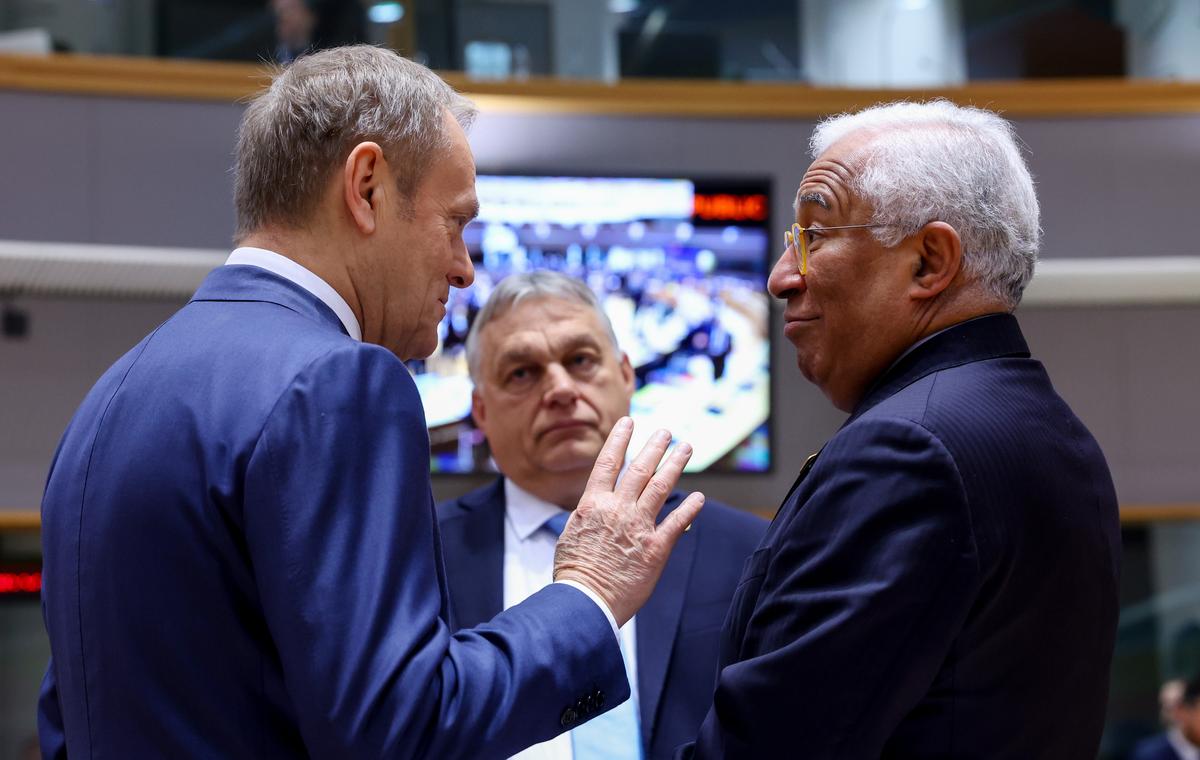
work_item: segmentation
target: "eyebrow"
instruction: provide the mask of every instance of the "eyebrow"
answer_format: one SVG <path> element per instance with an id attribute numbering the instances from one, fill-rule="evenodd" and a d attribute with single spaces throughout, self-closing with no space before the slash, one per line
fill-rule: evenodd
<path id="1" fill-rule="evenodd" d="M 539 348 L 528 345 L 518 345 L 505 350 L 497 356 L 495 364 L 496 368 L 505 368 L 514 364 L 525 363 L 540 360 L 542 353 Z M 563 353 L 568 353 L 585 347 L 589 348 L 600 349 L 601 345 L 592 334 L 580 333 L 567 339 L 563 344 L 561 349 Z"/>
<path id="2" fill-rule="evenodd" d="M 480 210 L 480 203 L 476 197 L 471 203 L 463 206 L 463 210 L 469 218 L 469 220 L 474 220 L 479 216 Z"/>
<path id="3" fill-rule="evenodd" d="M 827 199 L 821 193 L 815 192 L 808 192 L 810 193 L 798 194 L 793 206 L 793 210 L 798 212 L 801 205 L 807 203 L 814 203 L 820 206 L 826 210 L 830 210 L 830 205 Z"/>
<path id="4" fill-rule="evenodd" d="M 514 364 L 521 364 L 533 361 L 537 354 L 537 350 L 529 346 L 521 346 L 508 349 L 504 351 L 497 357 L 493 366 L 498 369 L 504 369 Z"/>
<path id="5" fill-rule="evenodd" d="M 449 216 L 466 216 L 470 222 L 478 217 L 481 209 L 480 202 L 477 195 L 472 192 L 469 196 L 466 192 L 451 201 L 445 206 L 446 212 Z"/>

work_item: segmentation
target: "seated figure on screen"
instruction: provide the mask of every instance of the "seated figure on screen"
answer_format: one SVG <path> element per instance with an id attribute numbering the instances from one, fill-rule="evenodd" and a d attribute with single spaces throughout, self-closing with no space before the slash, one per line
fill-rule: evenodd
<path id="1" fill-rule="evenodd" d="M 500 282 L 476 318 L 467 341 L 468 364 L 474 384 L 473 417 L 486 436 L 502 477 L 485 487 L 438 507 L 454 623 L 465 628 L 484 622 L 550 583 L 557 534 L 584 489 L 590 470 L 612 425 L 629 411 L 634 385 L 633 370 L 593 292 L 578 280 L 556 272 L 538 271 L 511 275 Z M 622 647 L 634 697 L 588 729 L 575 731 L 521 753 L 521 758 L 669 758 L 676 746 L 693 738 L 710 704 L 715 681 L 720 629 L 744 562 L 766 530 L 763 520 L 710 500 L 690 531 L 681 538 L 652 597 L 635 619 L 621 629 Z M 666 502 L 667 511 L 683 497 L 676 492 Z"/>

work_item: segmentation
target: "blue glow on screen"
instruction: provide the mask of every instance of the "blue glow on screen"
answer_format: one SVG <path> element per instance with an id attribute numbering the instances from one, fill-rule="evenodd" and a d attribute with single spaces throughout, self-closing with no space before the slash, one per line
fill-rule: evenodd
<path id="1" fill-rule="evenodd" d="M 699 221 L 692 216 L 696 184 L 687 179 L 663 179 L 479 175 L 477 183 L 481 214 L 463 235 L 477 270 L 473 287 L 451 293 L 446 317 L 439 327 L 439 348 L 425 361 L 410 362 L 426 410 L 435 472 L 477 472 L 492 469 L 485 440 L 470 418 L 471 383 L 466 370 L 465 341 L 470 322 L 497 283 L 508 274 L 542 268 L 563 271 L 588 283 L 600 300 L 635 371 L 637 387 L 630 407 L 637 431 L 629 452 L 636 452 L 652 431 L 663 426 L 694 446 L 689 471 L 763 471 L 770 468 L 768 306 L 766 292 L 769 236 L 765 221 L 739 223 Z"/>

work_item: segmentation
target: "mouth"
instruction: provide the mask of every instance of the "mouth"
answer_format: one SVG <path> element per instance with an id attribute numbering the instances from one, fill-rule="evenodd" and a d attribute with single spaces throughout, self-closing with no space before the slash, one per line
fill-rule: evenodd
<path id="1" fill-rule="evenodd" d="M 786 337 L 790 339 L 809 325 L 818 321 L 820 317 L 815 315 L 789 314 L 784 313 L 784 326 L 783 330 Z"/>
<path id="2" fill-rule="evenodd" d="M 564 420 L 550 424 L 542 429 L 538 434 L 538 438 L 557 432 L 591 427 L 590 423 L 582 420 Z"/>

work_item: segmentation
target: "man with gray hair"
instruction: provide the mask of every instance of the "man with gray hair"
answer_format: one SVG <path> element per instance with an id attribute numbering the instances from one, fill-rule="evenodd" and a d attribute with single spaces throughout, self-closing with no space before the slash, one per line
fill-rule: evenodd
<path id="1" fill-rule="evenodd" d="M 850 419 L 805 465 L 758 550 L 748 562 L 725 625 L 722 665 L 714 702 L 696 742 L 682 754 L 698 758 L 989 758 L 1095 758 L 1102 730 L 1118 609 L 1119 521 L 1112 479 L 1097 443 L 1052 387 L 1043 366 L 1031 357 L 1013 313 L 1033 272 L 1039 238 L 1038 203 L 1011 125 L 990 112 L 937 101 L 879 106 L 821 123 L 812 139 L 813 161 L 799 186 L 787 246 L 767 281 L 771 294 L 785 302 L 783 334 L 796 347 L 798 368 Z"/>
<path id="2" fill-rule="evenodd" d="M 450 288 L 469 286 L 474 276 L 461 233 L 477 210 L 474 162 L 464 133 L 474 109 L 431 72 L 386 50 L 363 46 L 330 50 L 299 59 L 247 107 L 239 133 L 236 178 L 239 248 L 206 279 L 190 302 L 116 363 L 89 392 L 64 435 L 50 472 L 43 503 L 44 607 L 52 654 L 39 703 L 40 736 L 45 757 L 297 758 L 500 758 L 586 721 L 629 697 L 617 631 L 648 598 L 676 540 L 697 515 L 703 498 L 696 493 L 655 524 L 690 452 L 683 444 L 658 467 L 671 436 L 660 430 L 618 479 L 633 425 L 622 419 L 608 439 L 560 543 L 552 585 L 472 630 L 453 632 L 430 482 L 427 432 L 417 390 L 402 361 L 431 353 Z"/>
<path id="3" fill-rule="evenodd" d="M 542 270 L 506 276 L 493 291 L 472 324 L 465 348 L 474 385 L 471 413 L 485 435 L 502 478 L 438 507 L 452 608 L 458 625 L 472 627 L 521 602 L 551 582 L 554 556 L 558 532 L 585 491 L 589 473 L 610 430 L 630 409 L 635 373 L 595 295 L 584 282 L 558 272 Z M 573 760 L 671 757 L 676 747 L 694 737 L 708 709 L 715 680 L 721 626 L 744 562 L 765 532 L 764 520 L 709 500 L 690 531 L 680 539 L 656 589 L 639 614 L 621 629 L 622 646 L 633 694 L 630 700 L 597 720 L 519 754 L 520 760 Z M 679 503 L 685 495 L 676 491 L 667 498 L 664 513 Z"/>

